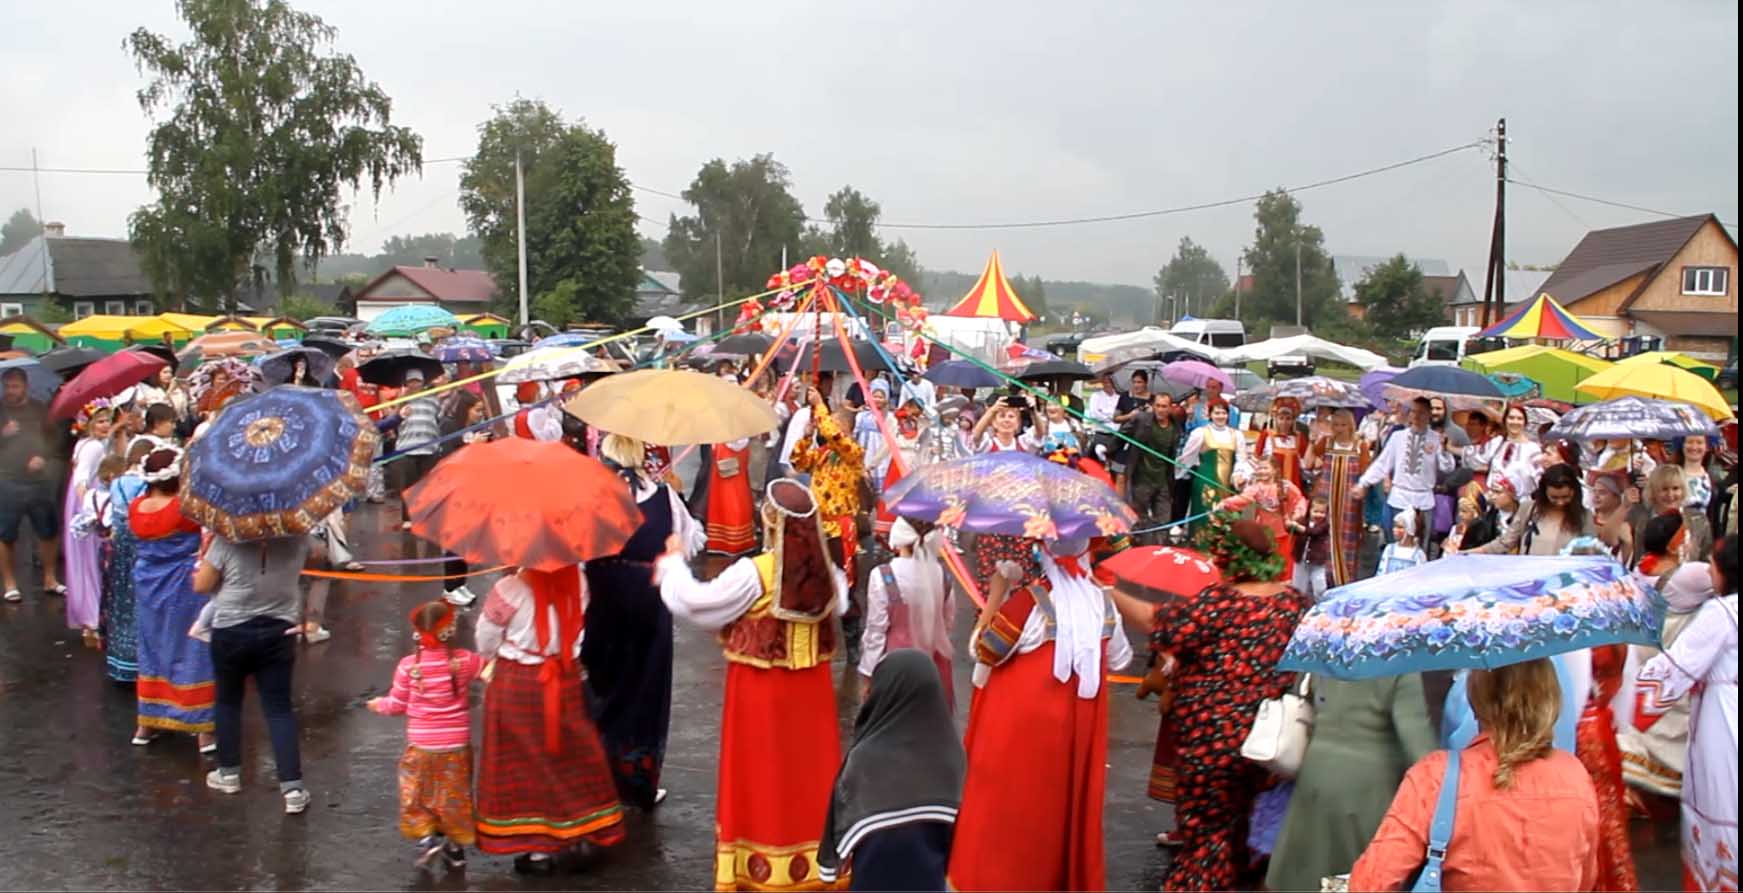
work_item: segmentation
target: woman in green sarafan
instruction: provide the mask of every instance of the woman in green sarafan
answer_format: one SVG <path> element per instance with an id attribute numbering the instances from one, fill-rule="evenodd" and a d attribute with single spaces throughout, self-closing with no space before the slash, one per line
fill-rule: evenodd
<path id="1" fill-rule="evenodd" d="M 1206 405 L 1209 423 L 1193 429 L 1180 453 L 1176 474 L 1181 477 L 1189 477 L 1190 496 L 1189 511 L 1191 517 L 1202 516 L 1214 509 L 1222 500 L 1237 491 L 1232 482 L 1237 469 L 1249 464 L 1248 445 L 1243 433 L 1229 426 L 1229 407 L 1225 401 L 1216 398 Z"/>

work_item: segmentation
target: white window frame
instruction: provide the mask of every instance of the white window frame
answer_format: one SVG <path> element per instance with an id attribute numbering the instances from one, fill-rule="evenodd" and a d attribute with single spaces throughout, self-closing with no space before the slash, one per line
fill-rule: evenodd
<path id="1" fill-rule="evenodd" d="M 127 304 L 125 300 L 106 300 L 104 303 L 104 315 L 117 316 L 127 315 Z"/>
<path id="2" fill-rule="evenodd" d="M 1729 268 L 1720 266 L 1684 266 L 1681 271 L 1681 294 L 1689 295 L 1724 297 L 1729 294 Z"/>
<path id="3" fill-rule="evenodd" d="M 153 302 L 149 300 L 136 300 L 134 303 L 134 314 L 142 316 L 148 316 L 155 315 Z"/>
<path id="4" fill-rule="evenodd" d="M 24 307 L 23 303 L 9 302 L 7 303 L 0 303 L 0 318 L 19 316 L 24 315 Z"/>
<path id="5" fill-rule="evenodd" d="M 75 301 L 73 304 L 73 313 L 75 320 L 87 318 L 96 314 L 96 306 L 95 302 L 89 301 Z"/>

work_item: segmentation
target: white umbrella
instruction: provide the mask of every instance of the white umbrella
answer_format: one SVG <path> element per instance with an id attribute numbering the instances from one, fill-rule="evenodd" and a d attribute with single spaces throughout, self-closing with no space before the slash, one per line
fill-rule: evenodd
<path id="1" fill-rule="evenodd" d="M 661 332 L 683 332 L 683 326 L 681 322 L 669 316 L 662 315 L 651 318 L 646 322 L 648 327 Z"/>
<path id="2" fill-rule="evenodd" d="M 512 358 L 496 380 L 504 384 L 516 384 L 529 381 L 550 381 L 586 375 L 616 372 L 619 367 L 614 362 L 592 356 L 584 347 L 561 347 L 537 348 Z"/>

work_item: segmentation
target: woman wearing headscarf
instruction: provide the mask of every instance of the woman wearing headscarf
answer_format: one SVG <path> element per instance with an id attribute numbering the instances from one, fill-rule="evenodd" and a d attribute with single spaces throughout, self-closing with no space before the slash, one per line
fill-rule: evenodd
<path id="1" fill-rule="evenodd" d="M 656 563 L 655 578 L 662 599 L 675 616 L 717 634 L 727 662 L 721 724 L 715 823 L 714 882 L 715 890 L 766 890 L 772 882 L 791 890 L 819 889 L 819 836 L 829 808 L 831 779 L 840 765 L 840 741 L 831 663 L 838 637 L 832 618 L 847 610 L 848 582 L 826 550 L 817 501 L 807 486 L 783 477 L 768 486 L 763 507 L 765 552 L 738 560 L 707 583 L 696 581 L 685 559 L 683 543 L 674 537 Z"/>
<path id="2" fill-rule="evenodd" d="M 1226 582 L 1208 587 L 1194 597 L 1150 605 L 1115 591 L 1115 597 L 1128 620 L 1151 630 L 1151 650 L 1172 655 L 1177 663 L 1172 678 L 1176 695 L 1167 716 L 1178 750 L 1177 824 L 1181 844 L 1163 886 L 1165 890 L 1234 889 L 1239 873 L 1249 868 L 1247 833 L 1254 802 L 1266 777 L 1265 771 L 1238 754 L 1260 702 L 1281 696 L 1295 680 L 1275 668 L 1301 616 L 1312 605 L 1312 598 L 1281 581 L 1283 560 L 1268 532 L 1256 522 L 1219 512 L 1207 528 L 1203 539 Z"/>
<path id="3" fill-rule="evenodd" d="M 946 693 L 927 653 L 905 648 L 890 652 L 873 673 L 868 697 L 857 715 L 853 742 L 837 775 L 818 853 L 820 880 L 829 884 L 851 872 L 850 891 L 944 891 L 956 820 L 961 803 L 967 758 L 955 730 Z"/>
<path id="4" fill-rule="evenodd" d="M 1270 423 L 1259 435 L 1252 448 L 1255 460 L 1275 457 L 1279 471 L 1278 479 L 1292 482 L 1298 490 L 1306 491 L 1303 473 L 1303 457 L 1307 450 L 1307 440 L 1297 423 L 1302 407 L 1301 400 L 1290 396 L 1281 396 L 1273 400 L 1269 411 Z"/>
<path id="5" fill-rule="evenodd" d="M 972 639 L 977 687 L 965 740 L 969 763 L 949 875 L 952 890 L 1099 890 L 1106 887 L 1102 825 L 1107 751 L 1107 671 L 1122 669 L 1132 657 L 1116 608 L 1091 575 L 1087 540 L 1049 542 L 1040 552 L 1041 578 L 1022 586 L 1025 571 L 1014 562 L 1000 561 Z"/>
<path id="6" fill-rule="evenodd" d="M 951 633 L 955 611 L 938 556 L 944 533 L 935 527 L 922 536 L 908 519 L 897 519 L 890 532 L 890 545 L 897 557 L 873 570 L 868 580 L 866 618 L 858 672 L 868 684 L 886 653 L 901 649 L 914 649 L 931 656 L 937 668 L 949 704 L 954 712 Z"/>
<path id="7" fill-rule="evenodd" d="M 1726 536 L 1710 553 L 1709 575 L 1716 595 L 1704 602 L 1673 644 L 1646 664 L 1638 673 L 1634 725 L 1647 730 L 1682 697 L 1690 696 L 1692 717 L 1687 766 L 1682 792 L 1682 849 L 1684 890 L 1737 890 L 1738 854 L 1737 704 L 1738 658 L 1738 546 L 1735 534 Z"/>
<path id="8" fill-rule="evenodd" d="M 133 569 L 138 647 L 137 701 L 138 721 L 133 744 L 148 744 L 158 730 L 198 734 L 201 752 L 216 752 L 214 733 L 215 675 L 209 646 L 188 636 L 205 603 L 193 590 L 194 563 L 201 544 L 200 527 L 182 516 L 179 494 L 182 452 L 166 446 L 151 452 L 143 462 L 142 477 L 148 489 L 128 506 L 128 527 L 138 543 Z"/>
<path id="9" fill-rule="evenodd" d="M 486 598 L 476 629 L 477 652 L 495 660 L 494 675 L 486 691 L 481 754 L 478 767 L 476 804 L 478 848 L 485 853 L 515 854 L 517 871 L 548 874 L 553 868 L 552 855 L 582 843 L 610 846 L 623 840 L 623 811 L 599 734 L 591 719 L 577 658 L 582 650 L 588 592 L 580 567 L 569 567 L 554 571 L 521 570 L 498 581 Z"/>
<path id="10" fill-rule="evenodd" d="M 582 643 L 581 659 L 587 671 L 590 704 L 623 801 L 644 810 L 652 810 L 665 796 L 660 781 L 670 722 L 673 648 L 672 617 L 653 582 L 654 564 L 674 535 L 683 545 L 686 559 L 700 551 L 704 536 L 673 488 L 646 475 L 642 442 L 610 433 L 601 440 L 601 459 L 622 477 L 638 505 L 642 521 L 617 555 L 589 561 L 585 568 L 590 595 L 585 620 L 590 633 Z"/>

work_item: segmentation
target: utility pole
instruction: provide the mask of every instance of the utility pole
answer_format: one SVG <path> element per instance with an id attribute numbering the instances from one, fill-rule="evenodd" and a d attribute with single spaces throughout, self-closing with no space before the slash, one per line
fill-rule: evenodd
<path id="1" fill-rule="evenodd" d="M 45 307 L 47 305 L 51 290 L 49 275 L 48 222 L 44 216 L 41 198 L 37 148 L 32 147 L 32 169 L 37 221 L 42 230 L 41 235 L 41 267 L 40 284 Z"/>
<path id="2" fill-rule="evenodd" d="M 520 324 L 524 329 L 529 321 L 525 224 L 524 174 L 520 149 L 517 147 L 515 159 L 518 290 Z"/>
<path id="3" fill-rule="evenodd" d="M 1504 240 L 1506 165 L 1506 126 L 1504 117 L 1498 120 L 1496 131 L 1497 148 L 1496 163 L 1496 202 L 1488 264 L 1485 276 L 1484 300 L 1480 324 L 1485 329 L 1503 315 L 1505 304 L 1505 280 Z"/>
<path id="4" fill-rule="evenodd" d="M 1241 319 L 1240 309 L 1242 268 L 1244 259 L 1243 255 L 1237 254 L 1236 276 L 1234 280 L 1234 314 L 1237 321 Z"/>
<path id="5" fill-rule="evenodd" d="M 1303 320 L 1301 262 L 1301 234 L 1298 227 L 1296 234 L 1295 245 L 1295 281 L 1296 305 L 1296 325 L 1301 327 Z"/>

